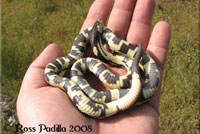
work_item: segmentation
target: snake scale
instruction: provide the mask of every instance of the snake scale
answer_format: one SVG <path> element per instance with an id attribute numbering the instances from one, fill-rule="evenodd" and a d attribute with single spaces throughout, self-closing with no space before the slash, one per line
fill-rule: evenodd
<path id="1" fill-rule="evenodd" d="M 160 77 L 160 73 L 156 64 L 154 60 L 148 54 L 144 52 L 140 44 L 134 45 L 128 42 L 117 37 L 111 30 L 104 26 L 103 27 L 100 19 L 93 26 L 88 28 L 83 31 L 76 37 L 71 49 L 70 53 L 64 57 L 61 57 L 53 61 L 46 66 L 44 74 L 45 76 L 45 80 L 52 86 L 58 87 L 62 89 L 66 92 L 73 103 L 81 112 L 86 114 L 92 117 L 101 119 L 102 118 L 108 117 L 126 109 L 134 105 L 138 105 L 148 100 L 153 96 L 157 89 L 159 85 Z M 103 83 L 112 90 L 104 91 L 98 91 L 92 88 L 88 82 L 84 78 L 84 74 L 89 71 L 96 75 Z M 122 76 L 118 76 L 114 74 L 102 63 L 110 63 L 108 64 L 123 66 L 127 70 L 127 74 Z M 88 43 L 92 46 L 93 53 L 95 54 L 97 58 L 88 57 L 84 57 Z M 60 72 L 67 69 L 71 69 L 71 78 L 64 77 L 60 75 Z M 104 47 L 104 43 L 107 43 L 111 51 L 112 52 L 108 52 Z M 141 74 L 145 77 L 142 80 Z"/>

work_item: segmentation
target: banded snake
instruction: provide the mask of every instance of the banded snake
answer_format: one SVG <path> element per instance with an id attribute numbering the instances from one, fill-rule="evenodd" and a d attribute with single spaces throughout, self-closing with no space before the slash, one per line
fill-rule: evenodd
<path id="1" fill-rule="evenodd" d="M 58 87 L 65 91 L 75 106 L 83 113 L 95 118 L 103 118 L 108 117 L 126 109 L 134 105 L 138 105 L 148 100 L 153 96 L 157 89 L 159 85 L 160 78 L 160 74 L 157 66 L 154 60 L 148 54 L 144 52 L 140 44 L 134 45 L 128 42 L 117 37 L 111 30 L 104 26 L 103 27 L 100 19 L 93 26 L 86 29 L 79 34 L 75 39 L 70 52 L 67 56 L 58 58 L 47 65 L 44 73 L 46 81 L 52 86 Z M 97 76 L 105 85 L 111 89 L 107 91 L 98 91 L 92 88 L 88 82 L 84 79 L 84 75 L 88 70 Z M 123 76 L 118 76 L 112 73 L 103 63 L 103 62 L 115 65 L 119 65 L 125 67 L 127 71 L 127 74 Z M 93 53 L 98 57 L 98 59 L 90 57 L 85 58 L 84 56 L 88 43 L 92 46 Z M 59 74 L 62 71 L 71 68 L 71 78 L 64 77 Z M 108 52 L 104 47 L 104 42 L 106 42 L 112 52 Z M 143 73 L 144 77 L 144 82 L 141 81 L 140 73 Z"/>

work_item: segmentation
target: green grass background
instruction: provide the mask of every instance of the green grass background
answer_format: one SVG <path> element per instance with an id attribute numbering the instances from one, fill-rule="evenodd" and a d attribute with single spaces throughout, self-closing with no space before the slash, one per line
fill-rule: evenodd
<path id="1" fill-rule="evenodd" d="M 75 36 L 78 34 L 85 17 L 93 0 L 34 0 L 2 0 L 1 4 L 2 6 L 1 30 L 2 36 L 1 38 L 2 66 L 1 82 L 2 86 L 2 95 L 9 96 L 16 100 L 24 74 L 30 64 L 49 43 L 58 43 L 68 54 Z M 199 4 L 198 0 L 157 0 L 156 9 L 153 19 L 153 26 L 157 22 L 162 20 L 166 21 L 171 25 L 172 33 L 168 54 L 163 77 L 160 102 L 159 125 L 159 130 L 161 134 L 168 134 L 172 133 L 183 134 L 197 134 L 199 131 L 199 91 L 200 87 L 199 80 L 199 62 L 198 58 L 199 50 Z M 1 126 L 6 125 L 6 117 L 3 116 Z M 16 113 L 14 105 L 11 110 Z M 1 132 L 6 133 L 2 127 Z"/>

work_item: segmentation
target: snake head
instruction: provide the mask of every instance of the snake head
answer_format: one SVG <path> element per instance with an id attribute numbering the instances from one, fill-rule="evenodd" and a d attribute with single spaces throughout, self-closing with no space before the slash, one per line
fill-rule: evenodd
<path id="1" fill-rule="evenodd" d="M 96 22 L 94 25 L 94 28 L 96 26 L 98 31 L 102 33 L 102 20 L 100 19 L 97 21 Z"/>
<path id="2" fill-rule="evenodd" d="M 98 49 L 97 48 L 100 43 L 102 43 L 102 36 L 101 38 L 102 32 L 102 20 L 101 19 L 97 21 L 94 23 L 94 24 L 90 33 L 90 42 L 92 49 L 93 52 L 97 57 L 99 53 L 98 54 Z"/>

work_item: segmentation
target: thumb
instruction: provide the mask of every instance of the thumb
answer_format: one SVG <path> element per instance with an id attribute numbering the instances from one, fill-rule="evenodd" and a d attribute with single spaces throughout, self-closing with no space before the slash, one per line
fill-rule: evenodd
<path id="1" fill-rule="evenodd" d="M 29 67 L 25 75 L 21 86 L 20 93 L 21 94 L 26 95 L 24 94 L 28 94 L 34 90 L 38 88 L 43 87 L 48 85 L 45 80 L 44 77 L 44 70 L 47 64 L 52 61 L 59 57 L 65 56 L 63 51 L 58 45 L 54 44 L 51 44 L 45 48 L 41 53 L 33 62 Z"/>

